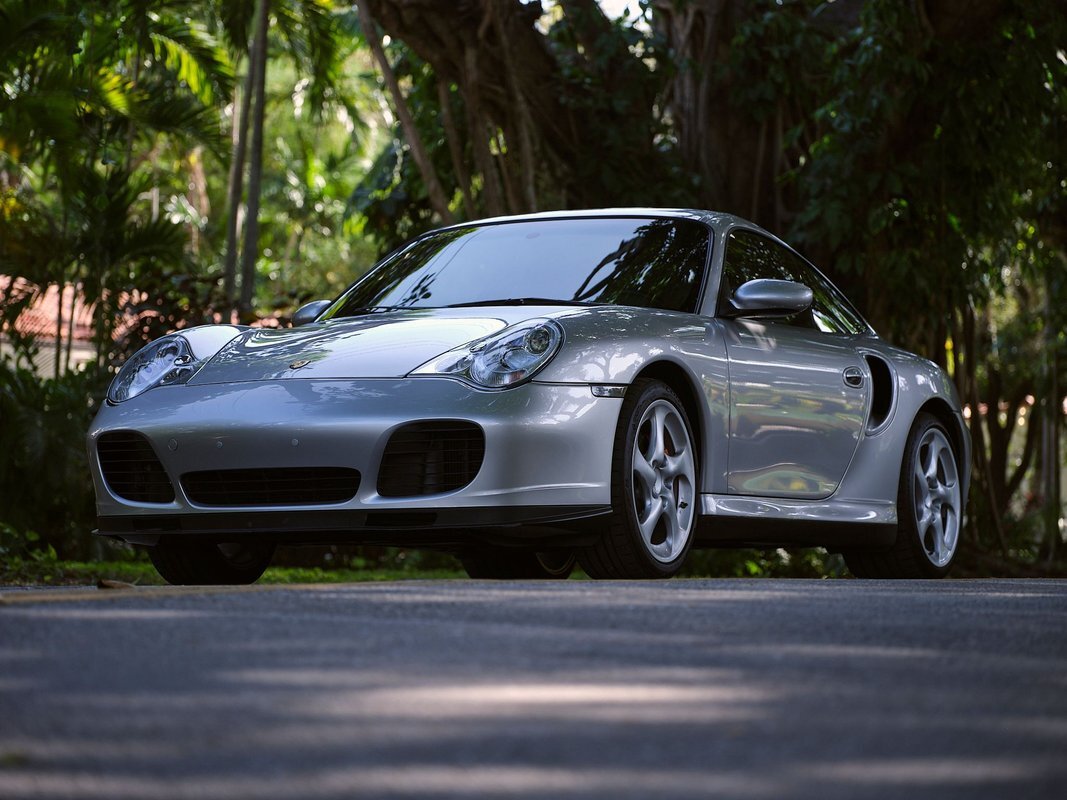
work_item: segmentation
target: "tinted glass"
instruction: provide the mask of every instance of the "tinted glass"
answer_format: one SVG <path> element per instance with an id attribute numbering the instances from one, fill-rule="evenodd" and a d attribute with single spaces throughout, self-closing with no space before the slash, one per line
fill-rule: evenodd
<path id="1" fill-rule="evenodd" d="M 660 219 L 599 218 L 533 221 L 465 227 L 435 233 L 420 239 L 383 263 L 345 293 L 326 317 L 352 316 L 369 307 L 427 308 L 529 297 L 563 301 L 628 305 L 695 312 L 709 250 L 709 231 L 704 225 L 690 220 Z"/>
<path id="2" fill-rule="evenodd" d="M 824 277 L 796 254 L 764 236 L 748 231 L 733 231 L 729 237 L 719 295 L 719 308 L 724 309 L 733 291 L 750 280 L 771 278 L 798 282 L 810 287 L 814 297 L 811 310 L 783 319 L 790 324 L 815 328 L 824 332 L 854 334 L 867 332 L 869 327 L 836 288 Z"/>

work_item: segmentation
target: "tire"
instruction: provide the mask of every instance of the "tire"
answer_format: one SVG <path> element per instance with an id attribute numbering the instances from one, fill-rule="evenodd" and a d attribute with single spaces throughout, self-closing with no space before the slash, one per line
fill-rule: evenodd
<path id="1" fill-rule="evenodd" d="M 933 415 L 924 412 L 918 415 L 909 434 L 901 469 L 898 491 L 898 526 L 896 540 L 892 547 L 883 551 L 850 551 L 843 553 L 846 564 L 854 576 L 860 578 L 943 578 L 949 573 L 958 551 L 963 511 L 957 454 L 947 431 Z"/>
<path id="2" fill-rule="evenodd" d="M 699 464 L 692 428 L 679 398 L 671 388 L 660 381 L 641 379 L 633 383 L 626 392 L 614 441 L 611 492 L 613 510 L 607 531 L 597 543 L 579 552 L 579 563 L 590 577 L 604 579 L 651 579 L 672 577 L 680 570 L 691 547 L 697 514 Z"/>
<path id="3" fill-rule="evenodd" d="M 469 577 L 473 579 L 483 579 L 504 580 L 508 579 L 557 580 L 566 579 L 571 574 L 576 562 L 573 550 L 559 550 L 539 552 L 528 550 L 504 548 L 483 548 L 462 553 L 458 556 Z"/>
<path id="4" fill-rule="evenodd" d="M 276 548 L 274 543 L 255 542 L 251 543 L 172 543 L 160 544 L 149 548 L 149 556 L 157 571 L 168 583 L 176 585 L 244 585 L 251 584 L 258 580 L 271 562 Z"/>

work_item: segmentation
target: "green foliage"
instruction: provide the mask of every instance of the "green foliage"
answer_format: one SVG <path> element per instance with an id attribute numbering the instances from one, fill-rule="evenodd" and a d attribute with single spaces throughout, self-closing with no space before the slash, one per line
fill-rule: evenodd
<path id="1" fill-rule="evenodd" d="M 40 538 L 35 531 L 19 531 L 7 523 L 0 521 L 0 584 L 50 583 L 54 581 L 58 574 L 58 560 L 54 548 L 50 545 L 42 545 Z"/>
<path id="2" fill-rule="evenodd" d="M 824 89 L 827 98 L 814 116 L 820 132 L 806 165 L 795 173 L 803 201 L 792 235 L 851 286 L 884 332 L 939 359 L 945 335 L 935 342 L 914 333 L 918 325 L 937 327 L 952 309 L 991 295 L 991 285 L 1003 264 L 1002 255 L 1019 218 L 1033 217 L 1030 201 L 1045 202 L 1056 190 L 1033 191 L 1049 178 L 1057 117 L 1063 119 L 1067 72 L 1058 53 L 1066 34 L 1063 16 L 1042 3 L 1020 2 L 995 30 L 980 40 L 933 40 L 911 7 L 891 0 L 873 0 L 864 6 L 860 28 L 833 42 L 826 55 L 830 78 Z M 912 301 L 916 295 L 929 299 L 920 309 Z"/>
<path id="3" fill-rule="evenodd" d="M 30 552 L 52 548 L 67 555 L 85 554 L 89 545 L 86 535 L 94 518 L 94 502 L 86 458 L 85 435 L 104 387 L 95 373 L 67 373 L 55 380 L 41 380 L 32 373 L 0 363 L 0 448 L 4 456 L 0 460 L 0 521 L 9 557 L 28 558 Z M 26 551 L 19 551 L 16 545 L 19 531 L 25 532 Z"/>
<path id="4" fill-rule="evenodd" d="M 845 25 L 846 4 L 796 0 L 734 4 L 708 28 L 700 16 L 714 3 L 645 1 L 640 20 L 603 21 L 586 3 L 548 3 L 537 29 L 543 75 L 578 130 L 556 131 L 557 120 L 533 120 L 530 129 L 537 207 L 717 204 L 745 215 L 774 209 L 774 223 L 844 287 L 885 337 L 948 365 L 961 388 L 995 410 L 1032 394 L 1042 404 L 1067 369 L 1067 17 L 1056 2 L 1009 0 L 982 24 L 983 3 L 953 22 L 963 32 L 938 30 L 922 4 L 869 0 Z M 9 559 L 48 561 L 49 546 L 63 556 L 86 555 L 92 510 L 82 439 L 110 365 L 166 330 L 222 318 L 220 283 L 235 88 L 247 58 L 255 2 L 241 0 L 0 0 L 0 274 L 26 278 L 3 296 L 0 326 L 17 360 L 0 368 L 0 519 Z M 256 307 L 260 314 L 286 314 L 306 300 L 333 296 L 384 252 L 437 224 L 424 184 L 377 83 L 353 7 L 330 0 L 272 0 Z M 387 48 L 417 128 L 457 219 L 487 213 L 485 178 L 476 170 L 463 83 L 393 35 Z M 45 381 L 15 367 L 28 364 L 36 344 L 14 332 L 13 321 L 47 287 L 73 283 L 93 310 L 99 365 L 85 374 Z M 972 494 L 972 519 L 1004 518 L 1005 547 L 1017 558 L 1034 559 L 1051 510 L 1036 495 L 1037 469 L 1013 486 L 993 475 L 991 494 L 1007 508 L 991 508 L 983 484 Z M 694 553 L 694 574 L 837 574 L 841 561 L 821 554 Z M 740 171 L 742 184 L 773 176 L 760 199 L 712 195 L 703 165 L 682 161 L 683 133 L 706 148 L 686 154 L 720 170 L 765 148 L 765 160 Z M 520 116 L 509 112 L 510 122 L 484 132 L 515 209 L 522 171 L 514 127 Z M 702 41 L 727 33 L 711 51 L 685 47 L 660 22 L 668 16 Z M 1011 469 L 1024 448 L 1023 429 L 988 449 Z M 455 128 L 460 164 L 455 163 L 443 122 L 442 91 Z M 694 120 L 738 134 L 734 139 L 683 129 Z M 468 39 L 490 49 L 496 33 L 488 26 Z M 563 160 L 551 139 L 573 143 L 574 158 Z M 510 107 L 514 98 L 483 97 L 482 106 Z M 709 64 L 685 60 L 680 52 L 707 52 Z M 695 113 L 710 95 L 721 99 L 707 114 Z M 498 48 L 482 64 L 506 64 Z M 397 568 L 395 552 L 375 567 Z M 987 523 L 978 544 L 990 546 Z"/>
<path id="5" fill-rule="evenodd" d="M 0 585 L 8 584 L 87 585 L 92 586 L 103 580 L 119 581 L 137 586 L 157 586 L 165 583 L 147 558 L 125 561 L 69 561 L 57 559 L 54 552 L 33 551 L 24 556 L 5 556 L 0 544 Z M 334 568 L 277 566 L 269 568 L 259 580 L 258 584 L 320 584 L 416 580 L 446 580 L 462 578 L 466 575 L 457 568 L 416 569 L 400 568 Z"/>
<path id="6" fill-rule="evenodd" d="M 693 578 L 712 578 L 723 577 L 814 578 L 841 577 L 847 574 L 843 560 L 839 554 L 830 554 L 818 549 L 790 550 L 696 550 L 689 554 L 681 576 Z"/>

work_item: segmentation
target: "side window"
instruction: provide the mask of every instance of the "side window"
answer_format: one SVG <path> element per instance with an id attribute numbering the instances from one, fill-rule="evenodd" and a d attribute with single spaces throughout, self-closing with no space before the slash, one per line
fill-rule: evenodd
<path id="1" fill-rule="evenodd" d="M 820 273 L 803 260 L 793 256 L 797 263 L 798 280 L 812 289 L 814 295 L 812 312 L 816 327 L 825 332 L 835 333 L 858 334 L 867 332 L 870 328 L 845 298 L 843 294 Z"/>
<path id="2" fill-rule="evenodd" d="M 751 231 L 737 230 L 730 234 L 726 250 L 718 306 L 720 310 L 725 308 L 734 290 L 748 281 L 758 279 L 779 279 L 799 282 L 811 288 L 814 296 L 811 310 L 780 320 L 788 324 L 817 329 L 827 333 L 860 333 L 867 330 L 867 326 L 835 287 L 799 256 L 766 237 Z"/>

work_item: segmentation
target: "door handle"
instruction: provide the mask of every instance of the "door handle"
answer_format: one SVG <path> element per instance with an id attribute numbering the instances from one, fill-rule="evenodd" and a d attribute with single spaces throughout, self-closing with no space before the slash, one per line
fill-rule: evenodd
<path id="1" fill-rule="evenodd" d="M 846 385 L 852 388 L 858 388 L 863 385 L 864 377 L 863 372 L 857 367 L 852 366 L 843 369 L 843 380 Z"/>

